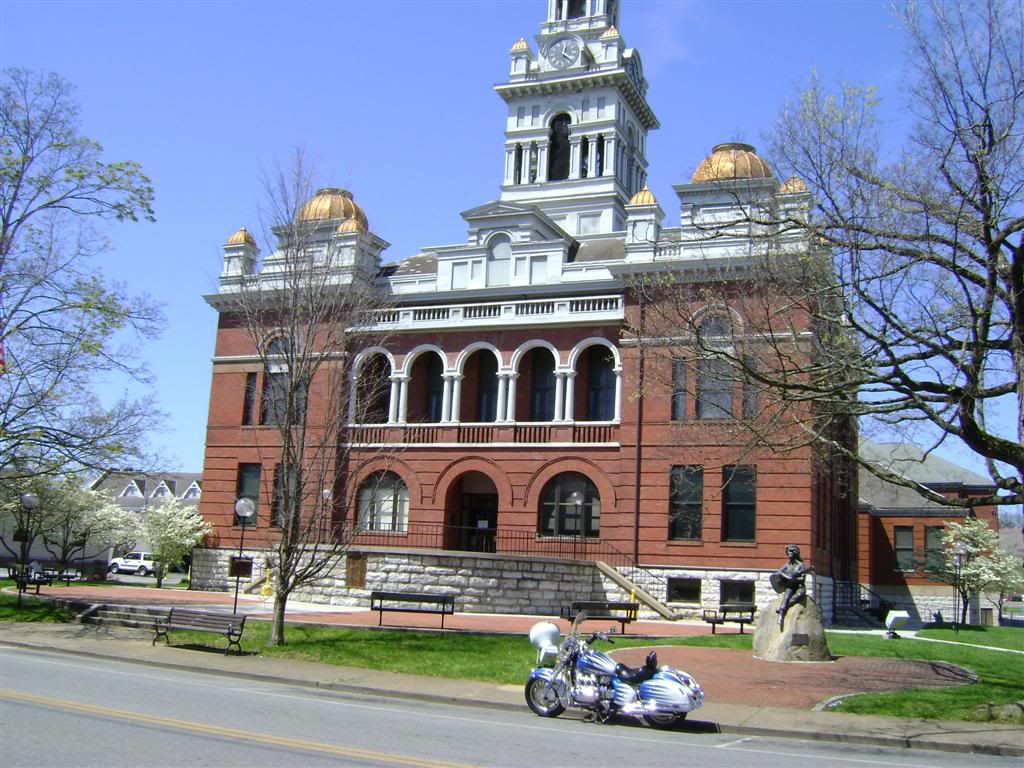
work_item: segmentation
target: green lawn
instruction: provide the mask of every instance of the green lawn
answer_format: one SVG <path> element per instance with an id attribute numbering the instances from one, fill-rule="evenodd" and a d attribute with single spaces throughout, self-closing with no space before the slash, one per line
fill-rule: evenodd
<path id="1" fill-rule="evenodd" d="M 930 626 L 916 633 L 919 637 L 960 642 L 974 645 L 996 647 L 1024 651 L 1024 628 L 1011 627 L 962 626 L 957 633 L 952 627 L 944 626 Z M 1024 665 L 1024 658 L 1020 661 Z"/>
<path id="2" fill-rule="evenodd" d="M 74 618 L 74 613 L 58 606 L 50 601 L 36 599 L 30 594 L 25 594 L 20 609 L 17 604 L 18 600 L 17 595 L 5 592 L 0 594 L 0 621 L 39 622 L 56 622 L 60 623 L 69 622 Z M 0 580 L 0 587 L 13 585 L 12 580 Z"/>

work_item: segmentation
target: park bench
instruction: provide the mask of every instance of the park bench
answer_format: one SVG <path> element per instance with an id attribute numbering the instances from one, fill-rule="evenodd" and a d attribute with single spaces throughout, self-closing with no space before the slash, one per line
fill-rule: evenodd
<path id="1" fill-rule="evenodd" d="M 379 626 L 382 626 L 383 613 L 387 611 L 433 613 L 441 615 L 441 627 L 443 628 L 445 615 L 454 615 L 454 596 L 432 593 L 425 593 L 382 591 L 375 590 L 370 593 L 370 609 L 379 612 Z"/>
<path id="2" fill-rule="evenodd" d="M 80 571 L 76 569 L 64 569 L 53 577 L 57 580 L 65 582 L 65 586 L 70 586 L 70 582 L 81 580 L 82 576 Z"/>
<path id="3" fill-rule="evenodd" d="M 172 607 L 166 617 L 159 617 L 155 620 L 154 627 L 155 634 L 152 642 L 153 646 L 159 638 L 163 637 L 169 646 L 168 630 L 180 630 L 211 633 L 226 636 L 229 645 L 224 649 L 226 655 L 234 645 L 241 654 L 242 649 L 239 641 L 244 629 L 246 615 L 206 612 L 176 607 Z"/>
<path id="4" fill-rule="evenodd" d="M 620 623 L 621 632 L 625 634 L 625 624 L 637 620 L 639 608 L 639 603 L 626 601 L 573 601 L 567 606 L 563 606 L 560 613 L 561 617 L 573 621 L 580 612 L 586 612 L 586 620 L 612 620 Z"/>
<path id="5" fill-rule="evenodd" d="M 742 603 L 740 604 L 721 604 L 718 609 L 704 609 L 703 614 L 703 620 L 712 625 L 712 634 L 716 633 L 717 625 L 729 622 L 740 624 L 740 634 L 744 634 L 744 625 L 754 623 L 755 605 Z"/>
<path id="6" fill-rule="evenodd" d="M 36 595 L 40 593 L 40 586 L 52 586 L 52 577 L 44 573 L 35 573 L 29 572 L 25 574 L 18 573 L 14 577 L 16 584 L 18 590 L 23 592 L 28 590 L 29 587 L 34 586 Z"/>

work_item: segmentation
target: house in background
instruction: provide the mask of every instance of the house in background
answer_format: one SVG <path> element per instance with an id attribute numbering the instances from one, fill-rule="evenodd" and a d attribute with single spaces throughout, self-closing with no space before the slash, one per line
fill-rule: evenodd
<path id="1" fill-rule="evenodd" d="M 947 522 L 963 522 L 969 516 L 976 516 L 998 531 L 997 510 L 990 506 L 958 509 L 931 501 L 913 489 L 886 482 L 865 469 L 861 469 L 859 479 L 859 511 L 858 538 L 860 584 L 868 589 L 861 598 L 875 606 L 881 599 L 898 609 L 907 610 L 915 621 L 930 622 L 939 614 L 947 622 L 954 616 L 954 595 L 951 585 L 926 579 L 914 564 L 931 553 L 939 556 L 942 551 L 939 536 Z M 991 480 L 933 454 L 926 455 L 919 447 L 900 443 L 876 443 L 862 439 L 860 445 L 861 454 L 883 467 L 948 498 L 965 498 L 990 495 L 996 490 Z M 969 618 L 972 623 L 991 623 L 991 608 L 979 597 L 969 605 Z"/>
<path id="2" fill-rule="evenodd" d="M 119 470 L 106 470 L 94 481 L 89 485 L 89 489 L 101 493 L 126 510 L 138 512 L 140 523 L 144 521 L 147 510 L 155 505 L 174 499 L 198 508 L 202 486 L 202 473 L 182 472 L 141 473 Z M 134 550 L 146 550 L 146 541 L 139 539 L 135 544 Z M 120 555 L 119 551 L 110 556 Z"/>

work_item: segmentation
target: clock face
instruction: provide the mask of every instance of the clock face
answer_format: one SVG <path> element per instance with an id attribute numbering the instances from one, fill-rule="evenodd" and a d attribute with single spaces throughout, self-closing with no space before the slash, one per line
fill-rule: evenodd
<path id="1" fill-rule="evenodd" d="M 640 71 L 640 67 L 638 62 L 635 58 L 631 58 L 626 65 L 626 71 L 627 75 L 635 85 L 638 91 L 642 91 L 641 85 L 642 83 L 642 75 Z"/>
<path id="2" fill-rule="evenodd" d="M 554 41 L 547 49 L 547 59 L 552 66 L 558 69 L 563 69 L 568 67 L 577 61 L 580 53 L 580 47 L 576 40 L 567 36 Z"/>

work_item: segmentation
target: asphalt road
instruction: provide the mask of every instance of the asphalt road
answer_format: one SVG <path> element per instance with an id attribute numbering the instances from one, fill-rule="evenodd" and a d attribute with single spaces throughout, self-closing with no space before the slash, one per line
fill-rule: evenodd
<path id="1" fill-rule="evenodd" d="M 798 740 L 727 736 L 688 727 L 665 733 L 626 722 L 606 725 L 587 723 L 572 715 L 549 720 L 522 713 L 356 696 L 213 675 L 187 673 L 75 656 L 0 647 L 0 763 L 4 768 L 62 766 L 147 766 L 320 766 L 324 765 L 437 766 L 631 766 L 791 768 L 792 764 L 837 768 L 872 765 L 901 767 L 1020 766 L 1019 759 L 831 744 Z"/>

